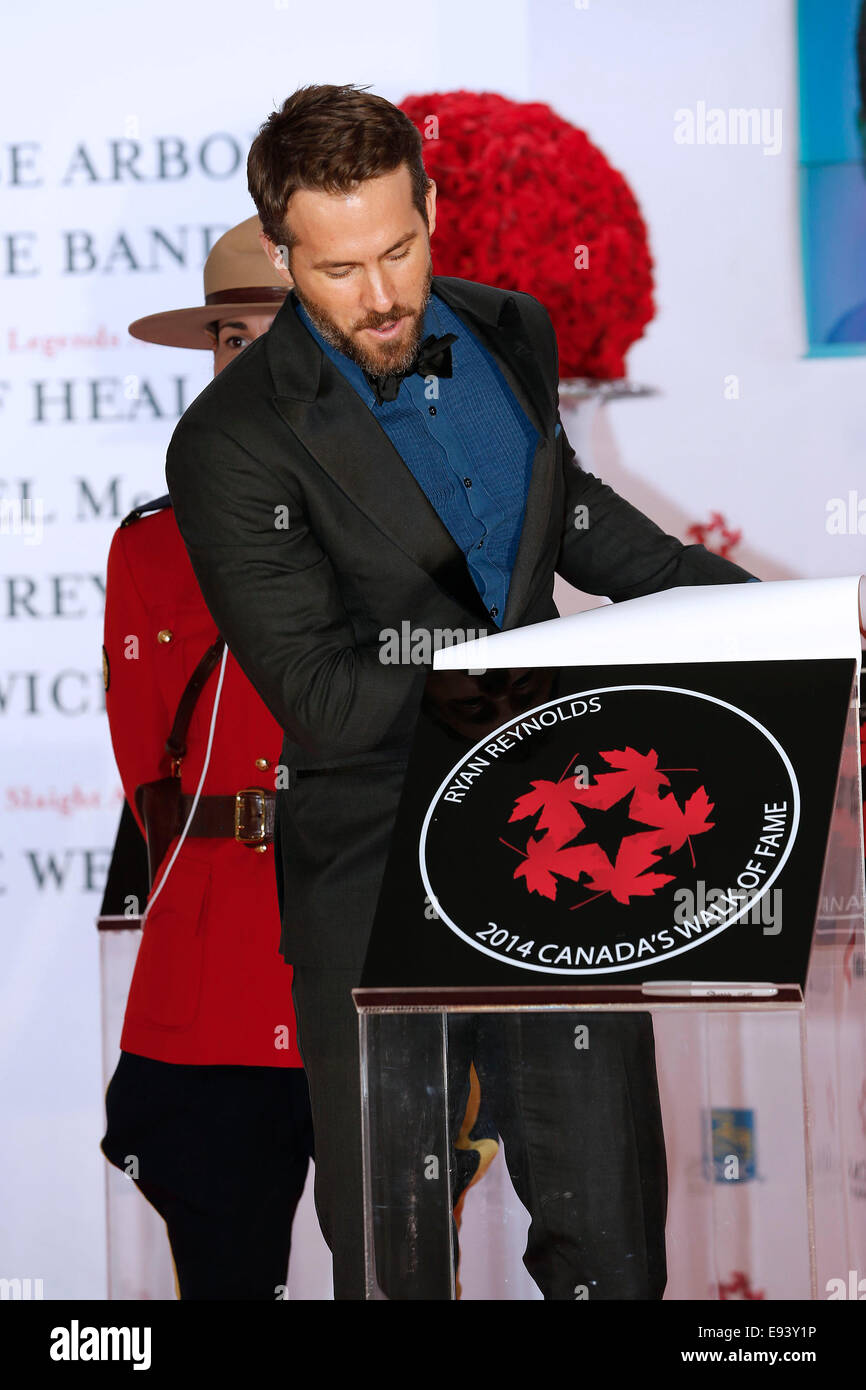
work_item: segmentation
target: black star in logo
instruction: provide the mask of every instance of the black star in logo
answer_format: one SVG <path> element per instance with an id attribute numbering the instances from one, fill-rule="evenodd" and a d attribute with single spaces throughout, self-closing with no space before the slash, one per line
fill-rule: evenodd
<path id="1" fill-rule="evenodd" d="M 578 809 L 586 827 L 570 844 L 580 844 L 588 842 L 598 843 L 612 864 L 615 863 L 623 838 L 632 834 L 650 829 L 646 823 L 636 821 L 629 816 L 629 807 L 632 793 L 629 792 L 607 810 L 588 807 L 579 802 Z"/>

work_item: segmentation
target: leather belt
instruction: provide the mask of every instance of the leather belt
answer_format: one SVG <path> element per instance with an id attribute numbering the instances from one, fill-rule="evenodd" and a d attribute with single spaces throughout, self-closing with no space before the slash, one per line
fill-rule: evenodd
<path id="1" fill-rule="evenodd" d="M 275 792 L 249 786 L 231 795 L 212 795 L 200 797 L 193 819 L 187 831 L 187 836 L 229 838 L 252 847 L 273 842 L 274 832 Z M 186 822 L 194 797 L 184 793 L 180 799 L 180 829 Z"/>

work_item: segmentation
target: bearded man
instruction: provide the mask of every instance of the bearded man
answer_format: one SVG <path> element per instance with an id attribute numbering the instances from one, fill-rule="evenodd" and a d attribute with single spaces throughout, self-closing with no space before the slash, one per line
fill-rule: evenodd
<path id="1" fill-rule="evenodd" d="M 557 340 L 547 311 L 532 295 L 432 274 L 431 239 L 436 227 L 436 189 L 424 171 L 421 134 L 397 106 L 354 86 L 309 86 L 298 90 L 266 121 L 249 151 L 248 176 L 266 250 L 291 292 L 266 337 L 251 345 L 186 411 L 168 447 L 167 477 L 178 523 L 206 601 L 232 651 L 285 733 L 276 801 L 283 956 L 294 965 L 293 993 L 314 1115 L 317 1210 L 333 1255 L 336 1298 L 365 1297 L 357 1020 L 350 992 L 358 984 L 427 673 L 426 669 L 381 660 L 382 630 L 495 631 L 556 618 L 552 594 L 555 573 L 584 590 L 622 600 L 684 584 L 747 582 L 748 573 L 697 545 L 683 546 L 579 465 L 559 420 Z M 574 1299 L 577 1285 L 600 1299 L 660 1299 L 664 1288 L 665 1164 L 649 1016 L 612 1015 L 595 1025 L 590 1072 L 571 1096 L 545 1090 L 530 1119 L 518 1125 L 508 1103 L 520 1075 L 560 1070 L 546 1029 L 527 1029 L 531 1061 L 516 1059 L 504 1034 L 496 1040 L 509 1084 L 490 1085 L 494 1117 L 532 1220 L 525 1262 L 547 1298 Z M 558 1139 L 563 1106 L 579 1147 Z M 408 1296 L 392 1278 L 389 1296 Z"/>

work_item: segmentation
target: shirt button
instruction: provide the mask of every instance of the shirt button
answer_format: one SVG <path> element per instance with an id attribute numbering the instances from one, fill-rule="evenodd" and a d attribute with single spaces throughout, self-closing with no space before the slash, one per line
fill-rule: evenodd
<path id="1" fill-rule="evenodd" d="M 173 632 L 169 629 L 163 629 L 158 632 L 157 637 L 158 642 L 165 644 L 171 642 L 173 638 Z"/>
<path id="2" fill-rule="evenodd" d="M 269 760 L 263 757 L 255 758 L 255 767 L 260 770 L 265 770 L 269 768 L 270 764 Z"/>
<path id="3" fill-rule="evenodd" d="M 499 612 L 498 607 L 494 605 L 489 611 L 491 617 L 496 618 Z"/>
<path id="4" fill-rule="evenodd" d="M 471 488 L 472 484 L 472 479 L 466 476 L 463 480 L 466 489 Z"/>
<path id="5" fill-rule="evenodd" d="M 478 542 L 477 547 L 479 549 L 483 547 L 484 543 L 483 539 Z"/>
<path id="6" fill-rule="evenodd" d="M 429 414 L 434 417 L 437 413 L 437 410 L 435 406 L 432 405 L 428 407 Z"/>

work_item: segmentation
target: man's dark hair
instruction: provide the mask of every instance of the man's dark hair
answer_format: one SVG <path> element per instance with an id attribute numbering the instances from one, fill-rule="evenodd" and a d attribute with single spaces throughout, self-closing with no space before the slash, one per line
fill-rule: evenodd
<path id="1" fill-rule="evenodd" d="M 359 182 L 391 172 L 405 162 L 410 172 L 413 204 L 427 225 L 425 197 L 429 181 L 423 164 L 421 135 L 407 115 L 385 99 L 351 83 L 343 86 L 313 85 L 299 88 L 263 123 L 251 147 L 247 161 L 248 186 L 265 233 L 271 242 L 291 248 L 295 241 L 285 217 L 288 201 L 297 189 L 320 190 L 332 193 L 350 193 Z"/>

